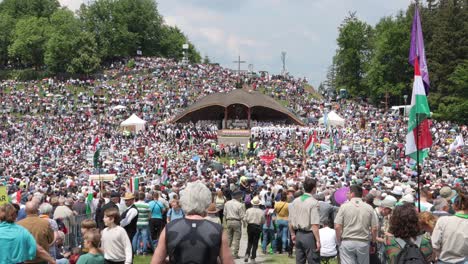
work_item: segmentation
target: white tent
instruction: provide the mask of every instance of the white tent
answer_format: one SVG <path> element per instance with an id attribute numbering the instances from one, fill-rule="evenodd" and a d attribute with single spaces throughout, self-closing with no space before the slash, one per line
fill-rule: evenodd
<path id="1" fill-rule="evenodd" d="M 124 130 L 128 130 L 130 131 L 137 132 L 145 129 L 145 125 L 146 121 L 143 120 L 134 114 L 132 114 L 127 120 L 123 121 L 120 125 Z"/>
<path id="2" fill-rule="evenodd" d="M 120 110 L 128 108 L 126 106 L 118 105 L 113 107 L 110 109 L 115 110 Z"/>
<path id="3" fill-rule="evenodd" d="M 343 126 L 344 128 L 345 121 L 346 120 L 342 118 L 335 113 L 337 112 L 332 111 L 328 113 L 327 118 L 327 122 L 329 126 Z M 324 123 L 324 117 L 323 117 L 319 119 L 319 123 Z"/>

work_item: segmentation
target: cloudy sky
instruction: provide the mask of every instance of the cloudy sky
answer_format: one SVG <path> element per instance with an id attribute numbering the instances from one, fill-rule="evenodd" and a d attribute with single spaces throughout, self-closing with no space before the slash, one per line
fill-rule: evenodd
<path id="1" fill-rule="evenodd" d="M 302 77 L 307 77 L 310 83 L 315 86 L 325 79 L 327 68 L 330 64 L 336 49 L 337 28 L 350 11 L 356 11 L 358 18 L 374 26 L 384 16 L 396 15 L 398 11 L 406 9 L 412 0 L 157 0 L 159 11 L 163 16 L 167 24 L 176 25 L 184 32 L 195 45 L 203 56 L 208 55 L 212 62 L 217 62 L 224 66 L 237 69 L 237 64 L 232 62 L 240 55 L 242 60 L 248 61 L 240 67 L 247 70 L 249 64 L 253 64 L 254 70 L 266 70 L 272 73 L 280 73 L 282 68 L 281 55 L 282 50 L 286 52 L 286 69 L 295 76 Z M 81 2 L 88 2 L 88 0 L 60 0 L 62 4 L 74 9 L 78 7 Z"/>

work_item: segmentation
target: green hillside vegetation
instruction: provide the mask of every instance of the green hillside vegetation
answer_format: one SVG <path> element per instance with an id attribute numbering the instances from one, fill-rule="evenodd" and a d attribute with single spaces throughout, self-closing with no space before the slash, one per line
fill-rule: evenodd
<path id="1" fill-rule="evenodd" d="M 136 56 L 139 49 L 143 56 L 158 56 L 177 59 L 182 59 L 182 44 L 189 43 L 188 57 L 191 62 L 201 62 L 201 56 L 180 29 L 163 24 L 164 18 L 158 13 L 157 4 L 154 0 L 97 0 L 88 6 L 83 4 L 79 10 L 75 13 L 60 5 L 58 0 L 5 0 L 0 3 L 0 69 L 8 65 L 17 68 L 31 68 L 52 73 L 90 74 L 99 70 L 102 64 L 117 58 Z"/>
<path id="2" fill-rule="evenodd" d="M 382 106 L 387 93 L 389 97 L 389 105 L 398 105 L 409 104 L 412 89 L 413 75 L 413 68 L 408 62 L 411 28 L 414 12 L 414 5 L 410 5 L 406 11 L 398 13 L 394 16 L 382 18 L 374 27 L 358 19 L 356 13 L 351 13 L 347 16 L 339 27 L 339 34 L 337 38 L 338 49 L 328 70 L 327 79 L 324 83 L 325 88 L 337 91 L 343 88 L 347 89 L 351 96 L 368 98 L 373 104 Z M 431 86 L 428 98 L 431 110 L 435 114 L 433 118 L 456 121 L 464 124 L 468 123 L 468 70 L 468 1 L 464 0 L 424 0 L 425 5 L 419 7 L 423 32 Z M 409 95 L 405 103 L 403 95 Z"/>

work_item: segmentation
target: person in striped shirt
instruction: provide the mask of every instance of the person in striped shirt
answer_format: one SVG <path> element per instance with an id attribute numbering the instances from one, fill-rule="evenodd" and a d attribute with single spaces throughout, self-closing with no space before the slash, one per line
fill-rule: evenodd
<path id="1" fill-rule="evenodd" d="M 145 201 L 145 193 L 138 193 L 138 200 L 135 204 L 138 211 L 137 228 L 137 232 L 133 239 L 132 243 L 133 251 L 138 255 L 144 254 L 143 255 L 147 254 L 148 245 L 151 244 L 151 239 L 149 239 L 149 215 L 150 209 L 149 211 L 149 206 Z"/>

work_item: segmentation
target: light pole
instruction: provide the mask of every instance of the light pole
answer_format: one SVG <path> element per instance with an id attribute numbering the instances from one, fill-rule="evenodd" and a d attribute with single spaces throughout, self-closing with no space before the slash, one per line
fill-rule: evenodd
<path id="1" fill-rule="evenodd" d="M 182 45 L 183 52 L 183 56 L 182 63 L 183 65 L 187 65 L 188 63 L 188 54 L 189 44 L 186 43 Z"/>
<path id="2" fill-rule="evenodd" d="M 404 94 L 406 95 L 403 95 L 404 99 L 404 120 L 406 117 L 406 108 L 408 95 Z"/>

